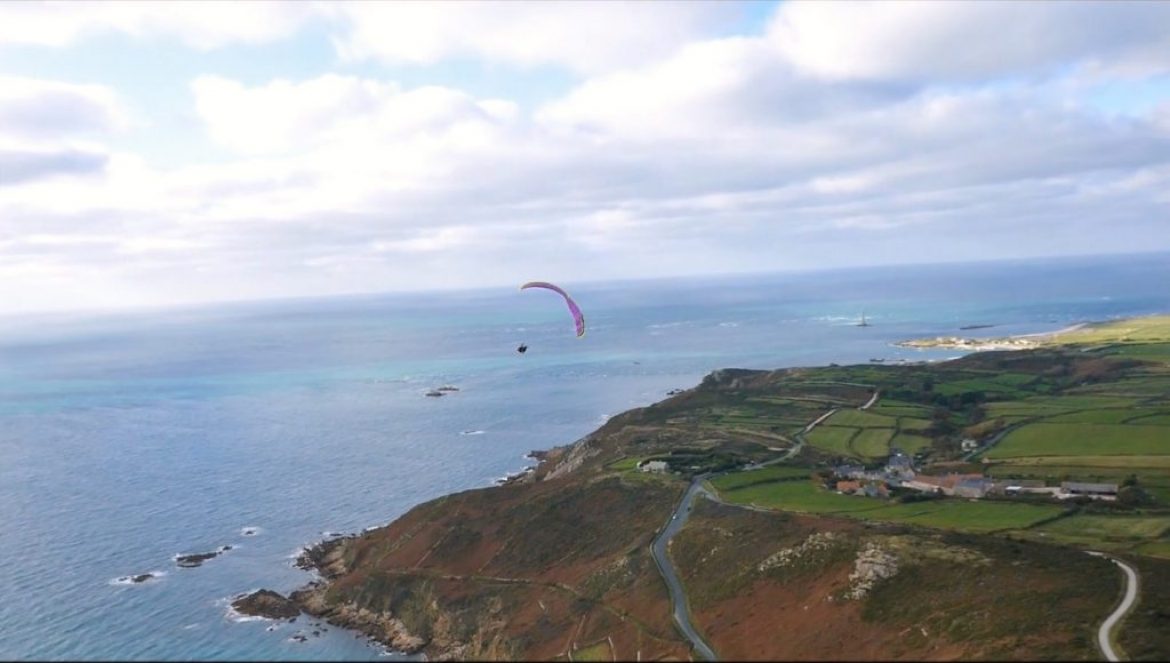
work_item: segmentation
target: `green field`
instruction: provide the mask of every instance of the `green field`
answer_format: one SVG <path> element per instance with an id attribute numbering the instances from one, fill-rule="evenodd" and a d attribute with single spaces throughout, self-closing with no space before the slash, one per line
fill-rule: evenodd
<path id="1" fill-rule="evenodd" d="M 898 417 L 898 428 L 901 430 L 910 430 L 919 431 L 924 430 L 931 425 L 931 421 L 924 419 L 905 417 Z"/>
<path id="2" fill-rule="evenodd" d="M 896 424 L 896 418 L 854 409 L 842 409 L 833 415 L 826 423 L 836 426 L 851 426 L 859 428 L 893 428 Z"/>
<path id="3" fill-rule="evenodd" d="M 1066 413 L 1046 418 L 1042 421 L 1046 423 L 1092 423 L 1115 424 L 1122 423 L 1136 416 L 1133 409 L 1108 409 L 1106 410 L 1085 410 Z M 1150 423 L 1157 426 L 1156 421 Z"/>
<path id="4" fill-rule="evenodd" d="M 1170 427 L 1170 414 L 1156 414 L 1152 415 L 1140 415 L 1136 418 L 1130 420 L 1129 423 L 1141 425 L 1151 425 L 1166 426 Z"/>
<path id="5" fill-rule="evenodd" d="M 849 445 L 850 440 L 859 430 L 855 428 L 828 426 L 822 423 L 806 436 L 809 444 L 820 449 L 836 454 L 847 456 L 855 455 Z"/>
<path id="6" fill-rule="evenodd" d="M 623 471 L 636 469 L 637 464 L 641 461 L 641 458 L 635 457 L 628 457 L 610 463 L 607 467 L 615 470 L 619 470 Z"/>
<path id="7" fill-rule="evenodd" d="M 927 437 L 915 435 L 909 435 L 898 433 L 890 442 L 889 446 L 899 448 L 904 452 L 911 455 L 923 448 L 928 447 L 932 444 L 931 438 Z"/>
<path id="8" fill-rule="evenodd" d="M 1029 527 L 1036 523 L 1056 516 L 1064 510 L 1060 506 L 981 501 L 964 501 L 948 499 L 924 502 L 894 505 L 857 514 L 861 518 L 886 521 L 893 521 L 945 529 L 951 529 L 972 532 L 985 532 Z"/>
<path id="9" fill-rule="evenodd" d="M 860 431 L 851 441 L 851 445 L 856 454 L 864 457 L 873 458 L 885 457 L 889 455 L 889 442 L 894 433 L 894 429 L 886 428 L 867 428 Z"/>
<path id="10" fill-rule="evenodd" d="M 1036 423 L 1026 425 L 1010 433 L 994 448 L 987 453 L 987 457 L 994 459 L 1032 456 L 1155 455 L 1170 454 L 1170 428 L 1155 426 L 1094 424 L 1068 424 Z"/>
<path id="11" fill-rule="evenodd" d="M 997 459 L 995 465 L 1008 467 L 1023 466 L 1061 466 L 1083 468 L 1128 468 L 1154 470 L 1161 470 L 1170 469 L 1170 455 L 1147 456 L 1139 455 L 1111 456 L 1086 456 L 1034 456 Z"/>
<path id="12" fill-rule="evenodd" d="M 1061 539 L 1073 541 L 1115 540 L 1122 541 L 1155 540 L 1170 530 L 1170 516 L 1126 516 L 1086 515 L 1082 514 L 1056 520 L 1037 527 L 1036 531 L 1042 531 Z"/>
<path id="13" fill-rule="evenodd" d="M 810 481 L 784 481 L 772 483 L 752 485 L 741 489 L 721 492 L 721 497 L 729 502 L 740 504 L 752 504 L 763 507 L 810 513 L 842 513 L 853 511 L 880 508 L 884 502 L 857 496 L 848 496 L 824 489 Z"/>
<path id="14" fill-rule="evenodd" d="M 1141 554 L 1168 559 L 1170 559 L 1170 541 L 1158 541 L 1144 544 L 1140 546 L 1135 550 Z"/>
<path id="15" fill-rule="evenodd" d="M 742 471 L 723 475 L 710 480 L 711 484 L 720 491 L 732 490 L 754 484 L 769 482 L 802 479 L 808 479 L 812 471 L 808 468 L 774 465 L 756 470 Z"/>

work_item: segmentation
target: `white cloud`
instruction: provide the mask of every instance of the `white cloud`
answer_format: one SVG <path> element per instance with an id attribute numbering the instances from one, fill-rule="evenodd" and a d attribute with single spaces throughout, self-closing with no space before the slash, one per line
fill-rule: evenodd
<path id="1" fill-rule="evenodd" d="M 1170 4 L 1155 2 L 1064 2 L 1000 3 L 967 0 L 947 2 L 782 2 L 770 25 L 769 37 L 783 55 L 802 72 L 827 79 L 965 81 L 1012 76 L 1047 74 L 1072 64 L 1147 75 L 1170 70 Z"/>
<path id="2" fill-rule="evenodd" d="M 0 2 L 0 44 L 55 46 L 65 46 L 85 37 L 114 32 L 128 34 L 139 38 L 176 37 L 190 46 L 204 50 L 235 42 L 260 43 L 291 35 L 312 12 L 311 4 L 295 2 L 262 2 L 239 0 L 232 2 L 201 2 L 184 0 L 163 2 L 130 1 L 116 2 Z"/>
<path id="3" fill-rule="evenodd" d="M 45 283 L 52 300 L 80 305 L 64 284 L 83 278 L 130 302 L 313 294 L 520 282 L 532 275 L 569 280 L 984 257 L 1033 253 L 1170 248 L 1165 216 L 1170 136 L 1158 112 L 1109 118 L 1083 103 L 1082 82 L 1057 65 L 1090 61 L 1058 40 L 999 68 L 993 58 L 959 64 L 908 65 L 900 50 L 869 68 L 799 59 L 769 36 L 718 38 L 662 48 L 665 56 L 625 61 L 586 58 L 536 39 L 516 52 L 460 32 L 478 4 L 435 29 L 453 31 L 453 45 L 410 46 L 430 58 L 481 57 L 521 64 L 556 63 L 596 73 L 561 98 L 533 110 L 503 98 L 434 85 L 406 85 L 373 76 L 330 74 L 257 83 L 227 74 L 201 76 L 191 82 L 199 122 L 227 155 L 220 162 L 155 168 L 128 149 L 106 147 L 121 111 L 108 89 L 65 90 L 65 106 L 90 104 L 105 121 L 67 112 L 54 121 L 67 140 L 30 122 L 0 149 L 31 173 L 48 164 L 70 177 L 23 177 L 0 189 L 0 278 L 0 298 Z M 1006 71 L 1033 72 L 1012 82 L 983 80 Z M 871 26 L 844 26 L 880 34 L 895 29 L 876 19 Z M 1110 80 L 1121 71 L 1099 68 L 1085 74 Z M 948 23 L 927 6 L 920 20 Z M 828 4 L 791 3 L 782 12 Z M 524 5 L 541 19 L 546 5 Z M 788 28 L 817 32 L 798 20 Z M 610 55 L 623 49 L 620 32 Z"/>
<path id="4" fill-rule="evenodd" d="M 727 3 L 662 1 L 652 2 L 402 2 L 359 2 L 327 5 L 328 11 L 345 25 L 346 33 L 334 40 L 341 55 L 350 60 L 373 58 L 392 64 L 429 64 L 449 59 L 476 59 L 527 66 L 553 64 L 588 73 L 610 70 L 664 56 L 688 41 L 723 27 L 741 10 Z"/>
<path id="5" fill-rule="evenodd" d="M 75 84 L 13 76 L 0 75 L 0 137 L 40 140 L 97 133 L 106 133 L 125 128 L 128 120 L 126 113 L 115 92 L 106 86 Z"/>

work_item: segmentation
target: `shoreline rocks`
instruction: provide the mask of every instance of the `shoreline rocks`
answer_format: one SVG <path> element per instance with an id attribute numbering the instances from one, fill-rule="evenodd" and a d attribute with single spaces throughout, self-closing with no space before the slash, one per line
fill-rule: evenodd
<path id="1" fill-rule="evenodd" d="M 301 610 L 295 602 L 276 592 L 266 589 L 261 589 L 238 598 L 232 602 L 231 606 L 237 612 L 244 615 L 264 617 L 264 618 L 282 620 L 286 619 L 291 621 L 301 614 Z"/>

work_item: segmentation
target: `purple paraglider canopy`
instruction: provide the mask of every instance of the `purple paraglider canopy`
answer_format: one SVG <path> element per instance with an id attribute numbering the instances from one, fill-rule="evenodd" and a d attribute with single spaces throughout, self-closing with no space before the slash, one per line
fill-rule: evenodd
<path id="1" fill-rule="evenodd" d="M 585 327 L 583 315 L 578 306 L 570 296 L 562 288 L 551 283 L 540 281 L 534 281 L 523 284 L 520 288 L 522 290 L 530 288 L 541 288 L 551 290 L 561 295 L 564 299 L 573 317 L 575 325 L 577 338 L 583 336 L 585 332 Z"/>

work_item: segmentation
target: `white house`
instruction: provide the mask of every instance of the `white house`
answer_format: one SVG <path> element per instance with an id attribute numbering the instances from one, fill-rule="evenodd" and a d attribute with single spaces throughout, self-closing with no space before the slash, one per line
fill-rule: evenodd
<path id="1" fill-rule="evenodd" d="M 669 467 L 665 461 L 659 460 L 653 460 L 649 461 L 645 461 L 638 464 L 638 469 L 643 472 L 664 472 L 668 471 Z"/>

